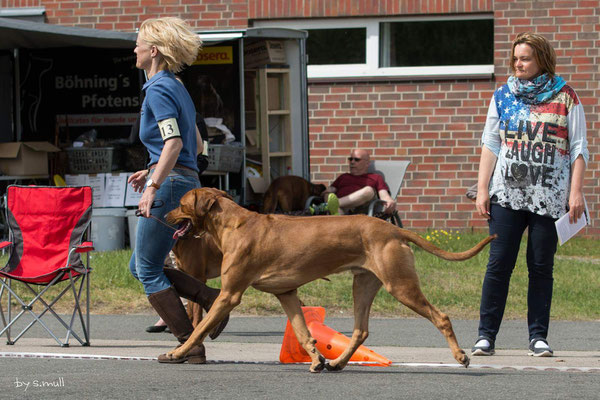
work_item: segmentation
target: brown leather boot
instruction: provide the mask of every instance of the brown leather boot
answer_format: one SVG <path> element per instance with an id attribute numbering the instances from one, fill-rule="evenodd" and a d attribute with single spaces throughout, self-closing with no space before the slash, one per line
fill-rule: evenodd
<path id="1" fill-rule="evenodd" d="M 205 348 L 203 344 L 193 347 L 187 354 L 184 358 L 178 359 L 173 358 L 167 354 L 163 354 L 159 355 L 157 359 L 159 363 L 183 363 L 187 361 L 190 364 L 206 364 Z M 176 347 L 178 348 L 183 344 L 181 344 Z"/>
<path id="2" fill-rule="evenodd" d="M 173 334 L 179 341 L 182 344 L 189 338 L 194 329 L 189 319 L 177 292 L 173 287 L 152 294 L 148 296 L 148 300 L 157 313 L 165 322 Z M 187 362 L 193 364 L 202 364 L 206 363 L 205 349 L 203 344 L 194 346 L 184 357 L 179 359 L 172 359 L 168 354 L 163 354 L 158 357 L 158 362 L 163 363 L 182 363 Z"/>
<path id="3" fill-rule="evenodd" d="M 220 290 L 209 287 L 204 283 L 190 275 L 177 269 L 164 266 L 163 270 L 167 277 L 171 282 L 179 295 L 187 299 L 200 304 L 207 313 L 220 293 Z M 230 319 L 228 314 L 213 330 L 209 335 L 212 340 L 216 339 L 224 329 Z"/>

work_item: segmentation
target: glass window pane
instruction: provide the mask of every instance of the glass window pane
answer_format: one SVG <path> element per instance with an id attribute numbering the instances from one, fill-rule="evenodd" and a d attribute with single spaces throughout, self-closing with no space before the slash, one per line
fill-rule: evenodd
<path id="1" fill-rule="evenodd" d="M 348 28 L 344 29 L 308 29 L 309 35 L 307 41 L 308 65 L 314 65 L 337 64 L 362 64 L 366 63 L 366 28 Z"/>
<path id="2" fill-rule="evenodd" d="M 453 65 L 470 65 L 493 64 L 493 19 L 479 19 L 477 20 L 430 21 L 393 22 L 380 24 L 380 67 L 446 66 Z"/>

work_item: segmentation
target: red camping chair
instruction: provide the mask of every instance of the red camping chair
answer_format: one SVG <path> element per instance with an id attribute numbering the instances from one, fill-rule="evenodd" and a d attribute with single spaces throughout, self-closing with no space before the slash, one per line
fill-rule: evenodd
<path id="1" fill-rule="evenodd" d="M 11 186 L 7 188 L 5 201 L 6 209 L 6 220 L 10 230 L 10 242 L 0 242 L 0 250 L 10 246 L 10 253 L 6 266 L 0 270 L 0 309 L 3 325 L 0 335 L 7 334 L 7 344 L 13 344 L 37 322 L 63 347 L 68 346 L 71 334 L 84 346 L 89 345 L 89 256 L 89 251 L 93 250 L 93 242 L 82 242 L 85 234 L 89 237 L 92 209 L 92 189 L 87 187 Z M 74 297 L 74 308 L 68 325 L 52 308 L 59 299 L 71 290 Z M 58 320 L 67 331 L 64 341 L 60 340 L 41 319 L 49 311 Z M 12 341 L 10 334 L 15 321 L 29 312 L 34 318 Z M 48 303 L 43 297 L 51 287 L 64 281 L 68 284 Z M 24 283 L 25 292 L 33 295 L 33 300 L 26 300 L 13 289 L 11 284 L 13 280 Z M 83 341 L 74 331 L 74 323 L 77 316 L 80 320 L 84 337 Z M 11 303 L 13 296 L 20 305 L 21 310 L 13 319 Z M 8 298 L 7 319 L 1 305 L 5 290 Z M 85 322 L 81 306 L 82 293 L 85 283 Z M 43 311 L 38 314 L 33 310 L 34 303 L 43 307 Z M 82 261 L 81 253 L 86 253 L 86 263 Z"/>

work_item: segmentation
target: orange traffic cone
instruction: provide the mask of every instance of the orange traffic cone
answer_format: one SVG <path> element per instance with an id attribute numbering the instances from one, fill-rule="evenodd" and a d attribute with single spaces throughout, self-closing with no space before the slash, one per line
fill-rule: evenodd
<path id="1" fill-rule="evenodd" d="M 310 362 L 311 359 L 307 352 L 301 346 L 296 337 L 289 319 L 288 318 L 280 353 L 280 362 L 287 363 Z M 315 322 L 323 323 L 325 316 L 325 309 L 321 307 L 302 307 L 305 320 L 310 331 L 312 323 Z"/>
<path id="2" fill-rule="evenodd" d="M 344 335 L 324 325 L 325 309 L 321 307 L 302 307 L 305 319 L 309 330 L 313 338 L 317 340 L 316 347 L 322 355 L 328 359 L 336 359 L 348 346 L 351 339 Z M 310 362 L 311 358 L 302 347 L 298 341 L 292 328 L 290 321 L 288 319 L 280 354 L 280 362 L 287 363 Z M 352 356 L 350 361 L 364 362 L 368 362 L 370 366 L 389 366 L 392 362 L 386 358 L 361 345 Z"/>

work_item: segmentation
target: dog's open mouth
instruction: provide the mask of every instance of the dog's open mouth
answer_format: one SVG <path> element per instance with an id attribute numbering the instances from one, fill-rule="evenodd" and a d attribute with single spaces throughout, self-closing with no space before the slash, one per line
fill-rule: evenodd
<path id="1" fill-rule="evenodd" d="M 190 230 L 192 226 L 191 221 L 189 220 L 185 220 L 184 222 L 180 223 L 179 227 L 174 233 L 172 238 L 176 240 L 185 236 Z"/>

